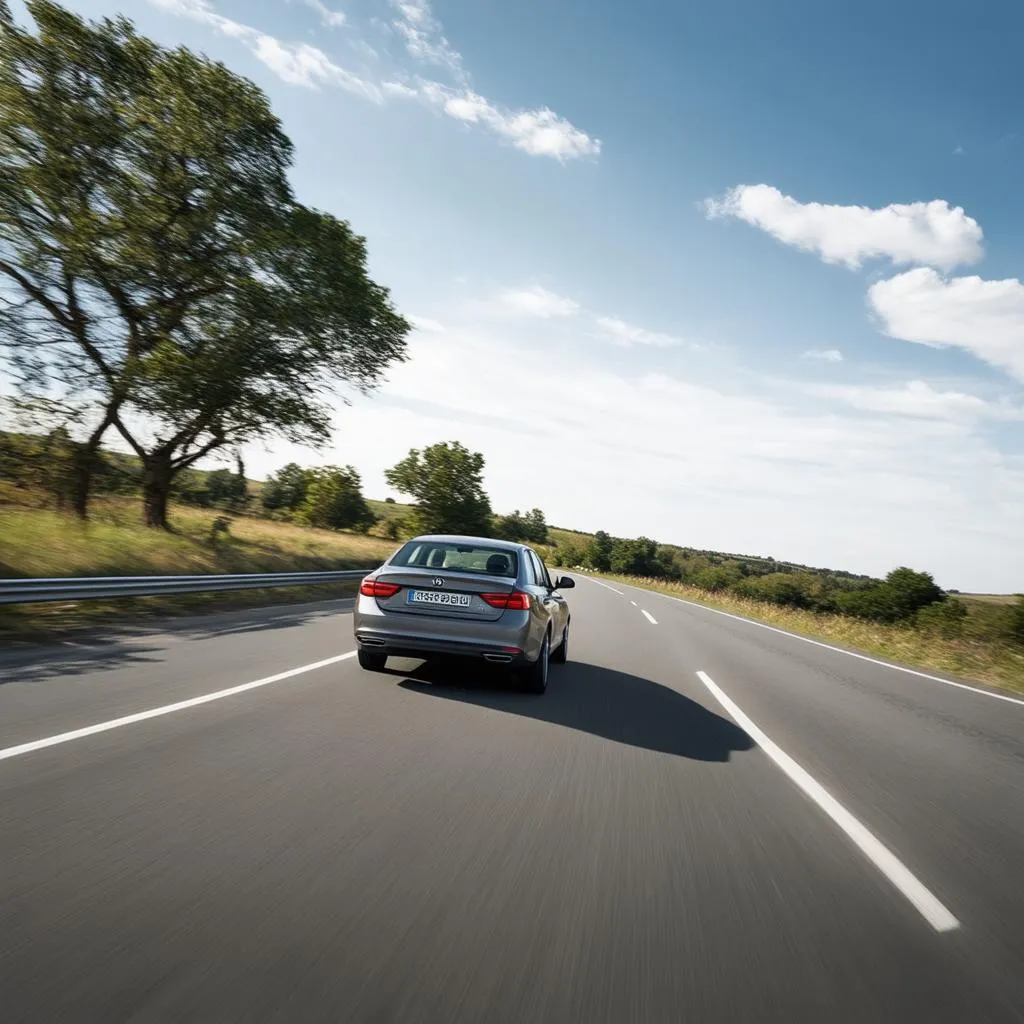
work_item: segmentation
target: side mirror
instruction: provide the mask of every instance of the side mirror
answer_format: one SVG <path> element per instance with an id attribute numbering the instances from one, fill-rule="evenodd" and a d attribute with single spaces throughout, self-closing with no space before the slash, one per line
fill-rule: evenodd
<path id="1" fill-rule="evenodd" d="M 556 579 L 553 589 L 557 590 L 564 589 L 571 589 L 575 587 L 575 580 L 572 578 L 567 576 L 563 576 Z"/>

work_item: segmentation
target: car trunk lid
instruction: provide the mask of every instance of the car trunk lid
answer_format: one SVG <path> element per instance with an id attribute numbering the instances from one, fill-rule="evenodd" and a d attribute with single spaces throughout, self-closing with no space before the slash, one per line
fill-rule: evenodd
<path id="1" fill-rule="evenodd" d="M 386 567 L 374 575 L 377 582 L 397 585 L 400 589 L 390 597 L 376 596 L 378 606 L 387 612 L 458 619 L 497 620 L 505 611 L 504 606 L 488 603 L 481 595 L 510 595 L 515 589 L 515 579 L 468 572 L 407 567 L 390 569 Z"/>

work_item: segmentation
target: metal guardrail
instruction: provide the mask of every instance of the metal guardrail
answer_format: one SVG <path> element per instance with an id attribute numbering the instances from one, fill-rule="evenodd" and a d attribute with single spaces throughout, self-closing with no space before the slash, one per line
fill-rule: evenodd
<path id="1" fill-rule="evenodd" d="M 337 583 L 361 580 L 372 569 L 356 570 L 286 573 L 223 575 L 127 577 L 0 579 L 0 605 L 123 597 L 133 597 Z"/>

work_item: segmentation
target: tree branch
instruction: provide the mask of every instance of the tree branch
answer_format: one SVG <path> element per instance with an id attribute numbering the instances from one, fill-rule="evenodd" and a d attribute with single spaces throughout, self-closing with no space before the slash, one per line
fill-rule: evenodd
<path id="1" fill-rule="evenodd" d="M 13 280 L 29 295 L 37 302 L 46 308 L 53 318 L 64 327 L 69 330 L 73 330 L 71 319 L 67 311 L 63 309 L 47 295 L 45 291 L 5 260 L 0 260 L 0 272 L 7 274 Z"/>

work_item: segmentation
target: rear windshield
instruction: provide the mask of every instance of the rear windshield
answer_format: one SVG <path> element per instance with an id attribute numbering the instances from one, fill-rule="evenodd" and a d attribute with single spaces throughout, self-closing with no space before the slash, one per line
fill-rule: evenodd
<path id="1" fill-rule="evenodd" d="M 479 573 L 515 579 L 518 574 L 518 560 L 515 552 L 482 545 L 411 541 L 403 546 L 391 559 L 392 566 Z"/>

